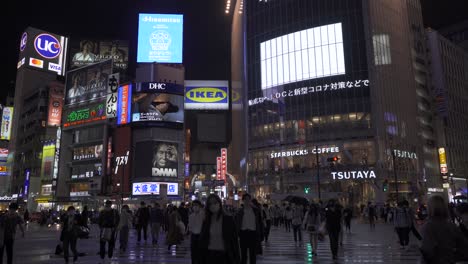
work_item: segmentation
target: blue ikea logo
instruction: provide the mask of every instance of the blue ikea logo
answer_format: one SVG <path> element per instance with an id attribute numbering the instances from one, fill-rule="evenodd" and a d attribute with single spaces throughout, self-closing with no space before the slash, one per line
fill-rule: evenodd
<path id="1" fill-rule="evenodd" d="M 185 95 L 185 103 L 197 103 L 201 104 L 210 103 L 228 103 L 228 91 L 227 87 L 187 87 Z"/>

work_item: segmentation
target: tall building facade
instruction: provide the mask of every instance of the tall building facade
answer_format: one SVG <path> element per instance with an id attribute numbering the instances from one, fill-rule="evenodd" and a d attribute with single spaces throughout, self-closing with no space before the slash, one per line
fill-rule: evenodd
<path id="1" fill-rule="evenodd" d="M 466 173 L 468 169 L 468 136 L 466 132 L 468 124 L 468 111 L 467 107 L 468 103 L 468 53 L 461 47 L 455 44 L 434 30 L 427 29 L 427 39 L 431 64 L 432 85 L 436 103 L 437 119 L 438 124 L 437 129 L 440 154 L 444 157 L 441 162 L 440 180 L 444 185 L 448 192 L 450 198 L 467 193 L 468 185 L 468 174 Z M 446 160 L 444 169 L 444 164 L 443 160 Z"/>
<path id="2" fill-rule="evenodd" d="M 259 0 L 236 3 L 240 23 L 233 23 L 233 69 L 233 77 L 242 81 L 241 88 L 246 94 L 248 138 L 247 173 L 244 183 L 255 196 L 265 199 L 279 197 L 294 193 L 325 199 L 334 197 L 351 204 L 374 200 L 380 202 L 404 197 L 416 201 L 424 195 L 429 178 L 435 177 L 435 146 L 421 136 L 423 119 L 431 128 L 432 122 L 427 117 L 430 113 L 430 103 L 424 113 L 423 95 L 419 90 L 427 91 L 424 82 L 426 60 L 419 60 L 420 67 L 414 67 L 420 43 L 425 44 L 419 1 L 379 1 L 357 0 L 350 1 L 324 0 L 265 1 Z M 419 51 L 424 55 L 424 44 Z"/>

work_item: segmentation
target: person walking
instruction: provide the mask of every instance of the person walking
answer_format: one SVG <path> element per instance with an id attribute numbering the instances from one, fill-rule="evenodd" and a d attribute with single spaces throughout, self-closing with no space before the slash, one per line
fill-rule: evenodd
<path id="1" fill-rule="evenodd" d="M 80 221 L 79 225 L 84 227 L 88 228 L 88 223 L 90 216 L 90 212 L 89 214 L 88 207 L 84 205 L 83 210 L 81 213 Z"/>
<path id="2" fill-rule="evenodd" d="M 339 236 L 341 229 L 341 223 L 342 217 L 340 208 L 342 208 L 335 199 L 331 199 L 328 203 L 326 209 L 326 228 L 328 232 L 330 243 L 330 247 L 332 252 L 333 260 L 337 260 L 338 250 Z"/>
<path id="3" fill-rule="evenodd" d="M 189 215 L 188 230 L 191 235 L 191 256 L 192 264 L 203 264 L 201 251 L 200 244 L 200 239 L 202 228 L 203 222 L 205 218 L 205 213 L 202 209 L 203 207 L 199 200 L 194 200 L 192 203 L 192 210 L 193 212 Z"/>
<path id="4" fill-rule="evenodd" d="M 120 216 L 119 223 L 117 228 L 119 232 L 119 240 L 120 252 L 121 254 L 125 253 L 128 246 L 129 232 L 132 225 L 132 219 L 133 217 L 128 205 L 123 205 L 122 208 Z"/>
<path id="5" fill-rule="evenodd" d="M 312 247 L 312 255 L 317 255 L 318 237 L 319 227 L 321 223 L 320 209 L 319 209 L 317 204 L 313 203 L 311 203 L 307 212 L 306 213 L 303 221 L 304 229 L 306 229 L 309 234 L 310 238 L 310 243 Z"/>
<path id="6" fill-rule="evenodd" d="M 412 223 L 412 217 L 411 217 L 409 209 L 405 206 L 405 202 L 404 201 L 400 201 L 397 207 L 394 211 L 394 226 L 399 238 L 401 249 L 406 249 L 409 243 L 409 233 L 411 229 Z"/>
<path id="7" fill-rule="evenodd" d="M 77 231 L 80 221 L 80 219 L 76 213 L 75 209 L 72 205 L 67 208 L 67 213 L 63 215 L 61 219 L 63 226 L 61 233 L 60 238 L 63 244 L 63 251 L 65 260 L 65 264 L 69 262 L 69 250 L 73 251 L 73 262 L 76 262 L 78 258 L 78 253 L 76 248 L 77 246 L 77 240 L 78 238 Z"/>
<path id="8" fill-rule="evenodd" d="M 375 230 L 375 221 L 377 218 L 377 211 L 375 206 L 369 201 L 367 205 L 367 214 L 371 231 Z"/>
<path id="9" fill-rule="evenodd" d="M 428 202 L 429 218 L 422 228 L 422 240 L 420 248 L 421 253 L 426 263 L 431 264 L 451 264 L 463 261 L 468 261 L 468 239 L 464 237 L 455 224 L 451 222 L 449 210 L 443 196 L 435 195 L 430 197 Z"/>
<path id="10" fill-rule="evenodd" d="M 119 216 L 118 211 L 112 208 L 112 201 L 106 200 L 104 209 L 100 213 L 99 217 L 100 237 L 100 256 L 103 264 L 105 262 L 106 250 L 106 243 L 108 244 L 108 248 L 107 253 L 109 259 L 111 259 L 113 255 L 114 245 L 115 247 L 116 232 L 119 222 Z"/>
<path id="11" fill-rule="evenodd" d="M 246 193 L 242 197 L 243 205 L 244 205 L 242 209 L 240 209 L 237 215 L 237 227 L 239 231 L 240 240 L 241 258 L 241 263 L 246 264 L 248 258 L 250 264 L 256 264 L 256 255 L 260 252 L 261 248 L 261 242 L 263 239 L 263 226 L 261 218 L 261 214 L 260 209 L 254 206 L 253 205 L 250 194 Z"/>
<path id="12" fill-rule="evenodd" d="M 182 241 L 183 239 L 183 235 L 179 222 L 181 222 L 181 217 L 176 207 L 171 205 L 169 211 L 168 230 L 166 239 L 166 243 L 168 246 L 168 251 L 170 251 L 172 246 L 175 245 L 179 245 Z"/>
<path id="13" fill-rule="evenodd" d="M 30 219 L 30 215 L 28 210 L 27 207 L 24 213 L 23 218 L 26 226 L 27 224 L 28 226 Z"/>
<path id="14" fill-rule="evenodd" d="M 151 228 L 152 242 L 153 246 L 158 244 L 158 240 L 161 228 L 161 225 L 163 222 L 164 215 L 162 210 L 160 207 L 159 203 L 154 203 L 154 207 L 150 209 L 150 218 Z"/>
<path id="15" fill-rule="evenodd" d="M 293 212 L 290 206 L 287 206 L 285 210 L 285 228 L 286 232 L 291 232 L 291 224 L 293 216 Z"/>
<path id="16" fill-rule="evenodd" d="M 293 203 L 292 204 L 292 220 L 291 222 L 293 230 L 293 234 L 295 243 L 300 242 L 298 243 L 302 243 L 302 233 L 301 228 L 303 213 L 303 211 L 301 207 Z"/>
<path id="17" fill-rule="evenodd" d="M 144 201 L 140 201 L 140 209 L 139 207 L 136 213 L 136 218 L 137 238 L 137 244 L 140 244 L 141 240 L 141 234 L 143 230 L 143 236 L 146 243 L 147 239 L 147 229 L 149 222 L 149 217 L 150 217 L 149 213 L 149 209 L 146 205 Z"/>
<path id="18" fill-rule="evenodd" d="M 19 206 L 14 202 L 9 205 L 8 210 L 5 214 L 1 216 L 0 221 L 0 229 L 3 229 L 3 243 L 0 243 L 0 264 L 3 264 L 3 252 L 6 247 L 7 264 L 13 264 L 13 252 L 14 242 L 16 234 L 16 228 L 18 227 L 20 230 L 24 239 L 25 235 L 23 224 L 24 224 L 23 220 L 17 211 Z"/>
<path id="19" fill-rule="evenodd" d="M 352 212 L 352 208 L 349 206 L 345 208 L 343 212 L 344 216 L 344 220 L 346 231 L 349 233 L 351 233 L 351 226 Z"/>
<path id="20" fill-rule="evenodd" d="M 204 213 L 205 217 L 202 226 L 200 237 L 200 249 L 202 253 L 202 261 L 199 263 L 208 264 L 237 264 L 241 263 L 241 259 L 239 251 L 239 238 L 236 229 L 236 224 L 232 216 L 225 214 L 222 208 L 222 202 L 218 195 L 210 194 L 207 199 Z"/>
<path id="21" fill-rule="evenodd" d="M 459 223 L 459 228 L 463 235 L 468 239 L 468 203 L 462 203 L 458 205 L 457 206 L 457 212 L 460 220 Z"/>
<path id="22" fill-rule="evenodd" d="M 272 219 L 270 208 L 269 209 L 268 204 L 264 203 L 263 206 L 262 214 L 264 227 L 264 241 L 267 242 L 269 237 L 271 227 Z"/>

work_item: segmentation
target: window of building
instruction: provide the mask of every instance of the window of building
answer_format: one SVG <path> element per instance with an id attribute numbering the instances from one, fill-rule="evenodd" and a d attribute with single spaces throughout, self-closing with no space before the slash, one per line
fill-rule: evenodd
<path id="1" fill-rule="evenodd" d="M 374 55 L 375 65 L 386 65 L 391 64 L 391 55 L 390 44 L 389 35 L 387 34 L 377 34 L 373 36 L 373 41 Z"/>

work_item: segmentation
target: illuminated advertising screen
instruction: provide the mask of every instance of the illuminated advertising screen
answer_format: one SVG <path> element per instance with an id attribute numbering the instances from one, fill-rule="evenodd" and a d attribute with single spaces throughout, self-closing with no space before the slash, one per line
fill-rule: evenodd
<path id="1" fill-rule="evenodd" d="M 120 125 L 126 124 L 131 122 L 131 110 L 132 88 L 132 84 L 128 84 L 122 86 L 118 88 L 117 105 L 117 124 Z"/>
<path id="2" fill-rule="evenodd" d="M 128 67 L 128 60 L 129 46 L 128 41 L 122 40 L 97 40 L 84 39 L 76 41 L 71 40 L 70 49 L 70 69 L 74 69 L 95 63 L 105 61 L 111 59 L 113 60 L 113 66 L 115 71 L 125 71 Z"/>
<path id="3" fill-rule="evenodd" d="M 345 74 L 345 65 L 343 41 L 342 26 L 341 22 L 307 29 L 285 35 L 260 43 L 261 81 L 261 88 L 266 89 L 281 85 L 300 81 Z"/>
<path id="4" fill-rule="evenodd" d="M 146 178 L 151 177 L 169 177 L 173 178 L 178 177 L 179 159 L 179 154 L 178 143 L 162 141 L 145 141 L 136 143 L 136 152 L 138 156 L 138 159 L 134 159 L 135 177 L 142 177 Z M 148 153 L 152 153 L 149 156 Z"/>
<path id="5" fill-rule="evenodd" d="M 8 175 L 8 173 L 7 166 L 0 166 L 0 176 L 4 176 Z"/>
<path id="6" fill-rule="evenodd" d="M 164 63 L 182 63 L 183 39 L 183 15 L 171 14 L 139 14 L 138 36 L 137 57 L 137 63 L 149 63 L 153 62 Z"/>
<path id="7" fill-rule="evenodd" d="M 45 145 L 44 144 L 42 153 L 41 172 L 41 179 L 52 179 L 53 173 L 53 167 L 55 155 L 55 144 L 51 144 L 53 145 Z"/>
<path id="8" fill-rule="evenodd" d="M 145 83 L 137 83 L 133 88 L 131 110 L 132 114 L 131 118 L 132 122 L 145 122 L 150 121 L 184 123 L 184 87 L 185 86 L 171 83 L 158 83 L 149 82 Z"/>
<path id="9" fill-rule="evenodd" d="M 438 150 L 439 156 L 440 170 L 441 174 L 447 174 L 448 172 L 448 168 L 447 164 L 446 153 L 445 148 L 439 148 Z"/>
<path id="10" fill-rule="evenodd" d="M 67 58 L 68 44 L 68 38 L 66 37 L 44 31 L 36 28 L 28 27 L 21 37 L 19 45 L 19 59 L 17 67 L 19 69 L 24 65 L 32 69 L 58 73 L 58 75 L 64 76 L 66 71 L 65 67 Z"/>
<path id="11" fill-rule="evenodd" d="M 190 110 L 229 110 L 229 90 L 227 81 L 185 81 L 185 109 Z"/>
<path id="12" fill-rule="evenodd" d="M 10 140 L 11 131 L 13 115 L 13 107 L 4 107 L 3 110 L 2 117 L 1 130 L 0 134 L 1 134 L 0 138 L 3 140 Z"/>
<path id="13" fill-rule="evenodd" d="M 95 145 L 82 147 L 74 148 L 73 151 L 73 161 L 82 160 L 97 159 L 101 159 L 103 154 L 103 145 L 101 144 L 99 145 Z"/>
<path id="14" fill-rule="evenodd" d="M 49 84 L 49 95 L 48 116 L 48 120 L 47 122 L 48 126 L 60 126 L 61 122 L 62 115 L 62 111 L 64 100 L 63 98 L 64 94 L 64 89 L 63 85 L 57 82 L 53 82 L 52 84 Z"/>
<path id="15" fill-rule="evenodd" d="M 96 122 L 106 120 L 105 107 L 105 102 L 100 103 L 96 103 L 86 107 L 79 107 L 66 110 L 64 114 L 64 122 L 63 127 L 65 128 Z"/>
<path id="16" fill-rule="evenodd" d="M 0 148 L 0 162 L 6 162 L 8 157 L 9 150 L 6 148 Z"/>
<path id="17" fill-rule="evenodd" d="M 106 97 L 107 93 L 108 77 L 112 72 L 112 60 L 108 60 L 67 72 L 66 86 L 65 104 L 70 105 L 88 102 L 92 102 Z"/>
<path id="18" fill-rule="evenodd" d="M 160 189 L 161 185 L 167 185 L 167 195 L 171 196 L 178 195 L 178 183 L 168 182 L 138 182 L 132 184 L 132 195 L 160 195 L 161 190 Z"/>

